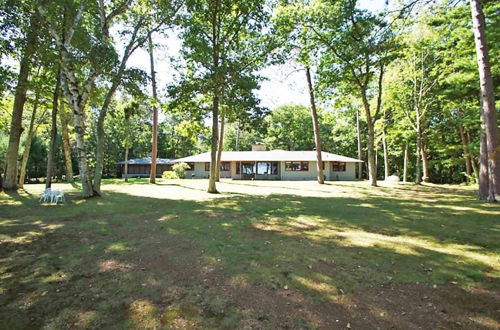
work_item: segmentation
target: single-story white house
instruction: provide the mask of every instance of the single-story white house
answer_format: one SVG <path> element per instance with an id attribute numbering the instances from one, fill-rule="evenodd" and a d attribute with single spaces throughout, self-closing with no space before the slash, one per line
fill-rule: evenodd
<path id="1" fill-rule="evenodd" d="M 243 179 L 276 180 L 317 180 L 317 164 L 316 151 L 294 151 L 276 150 L 266 151 L 264 145 L 254 145 L 251 151 L 223 151 L 221 156 L 220 175 L 221 178 Z M 322 157 L 325 179 L 333 181 L 344 180 L 356 180 L 356 163 L 363 162 L 360 160 L 326 152 L 322 152 Z M 210 173 L 210 152 L 198 154 L 174 160 L 174 162 L 186 162 L 190 167 L 186 173 L 186 178 L 208 178 Z"/>

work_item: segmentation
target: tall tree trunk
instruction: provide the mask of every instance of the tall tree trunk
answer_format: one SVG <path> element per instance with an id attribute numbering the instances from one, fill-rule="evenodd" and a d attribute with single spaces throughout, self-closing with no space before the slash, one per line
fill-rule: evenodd
<path id="1" fill-rule="evenodd" d="M 471 164 L 474 175 L 475 181 L 478 182 L 479 180 L 479 172 L 477 160 L 470 154 L 469 155 L 471 160 Z M 470 143 L 471 140 L 472 142 L 470 134 L 468 130 L 466 130 L 467 141 Z"/>
<path id="2" fill-rule="evenodd" d="M 73 170 L 71 156 L 71 145 L 69 135 L 68 122 L 69 124 L 69 113 L 60 111 L 61 133 L 62 143 L 64 155 L 65 162 L 66 176 L 66 182 L 71 183 L 74 181 L 73 176 Z M 63 106 L 61 103 L 61 109 Z"/>
<path id="3" fill-rule="evenodd" d="M 61 77 L 61 82 L 63 86 L 67 85 L 64 89 L 67 100 L 68 99 L 73 115 L 73 122 L 75 133 L 76 149 L 76 153 L 78 161 L 79 175 L 82 186 L 82 198 L 88 198 L 93 196 L 93 191 L 89 167 L 88 166 L 87 155 L 86 132 L 86 128 L 85 124 L 86 120 L 85 103 L 82 104 L 79 100 L 78 93 L 73 93 L 74 90 L 71 86 L 78 86 L 78 83 L 74 77 L 69 77 L 72 81 L 70 87 L 66 82 L 67 78 L 64 72 Z"/>
<path id="4" fill-rule="evenodd" d="M 479 0 L 470 0 L 472 19 L 480 81 L 481 99 L 481 107 L 483 110 L 483 121 L 485 125 L 487 152 L 486 158 L 488 161 L 488 195 L 487 200 L 494 203 L 498 194 L 500 194 L 500 164 L 500 151 L 498 150 L 498 133 L 494 95 L 494 88 L 491 73 L 487 42 L 485 28 L 485 22 L 481 4 Z"/>
<path id="5" fill-rule="evenodd" d="M 240 122 L 238 119 L 236 126 L 236 138 L 235 147 L 235 151 L 239 151 L 240 137 L 241 132 L 240 129 Z"/>
<path id="6" fill-rule="evenodd" d="M 211 151 L 211 156 L 210 171 L 208 191 L 210 193 L 217 193 L 216 184 L 216 168 L 217 160 L 218 138 L 218 123 L 219 101 L 219 97 L 217 93 L 214 93 L 213 99 L 212 110 L 212 128 Z"/>
<path id="7" fill-rule="evenodd" d="M 403 175 L 403 182 L 406 183 L 408 178 L 408 166 L 409 158 L 408 147 L 408 143 L 405 144 L 404 156 L 404 160 Z"/>
<path id="8" fill-rule="evenodd" d="M 468 150 L 468 146 L 469 142 L 465 133 L 465 129 L 461 123 L 458 124 L 459 132 L 462 144 L 463 156 L 465 164 L 466 176 L 466 182 L 470 183 L 471 179 L 472 171 L 472 163 L 470 155 Z"/>
<path id="9" fill-rule="evenodd" d="M 484 112 L 482 106 L 480 110 L 481 114 L 480 142 L 480 159 L 479 157 L 480 165 L 478 183 L 479 183 L 478 198 L 480 200 L 487 200 L 489 195 L 489 186 L 490 186 L 489 182 L 488 153 L 487 141 L 486 134 L 486 129 L 483 117 Z"/>
<path id="10" fill-rule="evenodd" d="M 219 19 L 220 0 L 216 0 L 210 3 L 214 6 L 212 13 L 211 21 L 212 55 L 212 61 L 214 76 L 212 79 L 213 85 L 212 116 L 212 128 L 211 151 L 210 173 L 209 178 L 208 193 L 217 193 L 216 184 L 217 148 L 218 150 L 218 127 L 220 100 L 221 95 L 220 90 L 221 83 L 218 71 L 220 68 L 220 48 L 219 39 L 220 35 L 219 26 L 220 26 Z"/>
<path id="11" fill-rule="evenodd" d="M 425 141 L 424 136 L 422 136 L 421 141 L 421 149 L 422 165 L 423 175 L 422 180 L 427 183 L 430 182 L 430 178 L 428 160 L 427 153 L 425 149 L 426 144 Z"/>
<path id="12" fill-rule="evenodd" d="M 225 116 L 221 114 L 220 125 L 220 132 L 218 145 L 217 156 L 217 164 L 215 169 L 216 171 L 216 181 L 219 182 L 220 180 L 220 175 L 221 159 L 223 148 L 224 135 L 225 121 Z"/>
<path id="13" fill-rule="evenodd" d="M 156 104 L 157 100 L 157 94 L 156 77 L 154 65 L 153 42 L 152 44 L 151 32 L 148 35 L 148 46 L 150 61 L 150 66 L 152 83 L 153 103 L 154 101 L 153 110 L 153 122 L 152 143 L 151 162 L 150 183 L 155 183 L 156 181 L 157 156 L 158 152 L 158 109 Z"/>
<path id="14" fill-rule="evenodd" d="M 26 100 L 26 95 L 29 85 L 29 76 L 32 68 L 32 64 L 35 52 L 37 49 L 37 44 L 39 29 L 38 15 L 32 13 L 29 29 L 27 33 L 25 46 L 20 63 L 20 67 L 18 76 L 17 85 L 15 91 L 12 117 L 10 125 L 10 130 L 9 141 L 7 150 L 3 183 L 4 190 L 17 190 L 17 175 L 18 157 L 20 138 L 22 130 L 22 117 Z"/>
<path id="15" fill-rule="evenodd" d="M 421 184 L 421 176 L 422 178 L 421 171 L 421 153 L 422 149 L 421 134 L 419 129 L 418 122 L 417 123 L 417 133 L 416 152 L 417 152 L 416 159 L 416 172 L 415 183 L 417 184 Z"/>
<path id="16" fill-rule="evenodd" d="M 360 109 L 356 108 L 356 119 L 357 139 L 357 147 L 358 159 L 362 161 L 362 151 L 361 132 L 360 125 L 359 110 Z M 362 180 L 363 179 L 362 170 L 363 163 L 359 161 L 358 166 L 358 180 Z"/>
<path id="17" fill-rule="evenodd" d="M 36 130 L 34 125 L 35 125 L 36 114 L 37 112 L 39 100 L 38 101 L 38 96 L 37 94 L 33 105 L 33 109 L 28 130 L 28 134 L 25 143 L 25 147 L 22 158 L 21 165 L 19 173 L 19 178 L 18 187 L 23 188 L 26 175 L 27 161 L 28 163 L 30 151 L 32 139 L 34 135 Z"/>
<path id="18" fill-rule="evenodd" d="M 375 136 L 374 125 L 371 113 L 370 106 L 366 94 L 366 88 L 361 88 L 361 95 L 365 111 L 367 126 L 368 135 L 367 136 L 367 148 L 368 154 L 367 161 L 368 159 L 369 178 L 371 185 L 375 187 L 377 186 L 377 167 L 376 163 L 375 140 Z"/>
<path id="19" fill-rule="evenodd" d="M 320 129 L 319 127 L 317 110 L 315 101 L 314 92 L 311 75 L 310 73 L 310 69 L 307 65 L 306 70 L 306 75 L 307 79 L 310 98 L 311 110 L 311 114 L 313 125 L 313 129 L 316 149 L 317 169 L 317 180 L 319 184 L 324 184 L 323 164 L 322 157 L 322 149 L 320 135 Z"/>
<path id="20" fill-rule="evenodd" d="M 383 150 L 384 156 L 384 179 L 387 180 L 390 174 L 389 163 L 388 151 L 386 138 L 385 127 L 384 128 L 384 129 L 382 137 Z"/>
<path id="21" fill-rule="evenodd" d="M 125 159 L 124 168 L 125 182 L 128 182 L 128 159 L 129 149 L 128 144 L 125 149 Z"/>
<path id="22" fill-rule="evenodd" d="M 54 167 L 55 157 L 55 153 L 57 141 L 57 119 L 59 102 L 60 88 L 60 66 L 57 70 L 56 84 L 53 95 L 52 111 L 51 118 L 51 133 L 49 151 L 47 159 L 47 168 L 45 188 L 50 188 L 51 186 Z"/>

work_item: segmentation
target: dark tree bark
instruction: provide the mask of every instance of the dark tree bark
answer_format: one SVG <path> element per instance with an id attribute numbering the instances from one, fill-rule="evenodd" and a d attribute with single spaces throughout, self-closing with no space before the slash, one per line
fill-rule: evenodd
<path id="1" fill-rule="evenodd" d="M 500 153 L 497 149 L 498 145 L 498 133 L 494 95 L 494 89 L 490 66 L 487 41 L 486 37 L 484 16 L 481 4 L 479 0 L 470 0 L 473 28 L 474 33 L 480 83 L 481 107 L 483 111 L 483 121 L 485 125 L 486 143 L 486 147 L 487 155 L 480 157 L 488 159 L 488 193 L 487 200 L 490 202 L 495 202 L 498 194 L 500 194 Z M 480 193 L 480 197 L 483 197 Z"/>
<path id="2" fill-rule="evenodd" d="M 22 117 L 26 100 L 26 94 L 29 87 L 29 77 L 32 67 L 33 60 L 38 44 L 38 35 L 40 28 L 39 19 L 37 14 L 31 14 L 29 29 L 26 38 L 26 44 L 23 50 L 14 98 L 14 102 L 11 122 L 8 147 L 7 151 L 3 183 L 4 190 L 17 190 L 17 175 L 18 157 L 20 138 L 22 130 Z"/>
<path id="3" fill-rule="evenodd" d="M 129 149 L 128 144 L 125 149 L 125 155 L 124 172 L 125 177 L 124 180 L 126 182 L 128 182 L 128 159 Z"/>
<path id="4" fill-rule="evenodd" d="M 217 164 L 215 169 L 216 171 L 216 181 L 219 182 L 220 180 L 220 175 L 221 159 L 223 148 L 224 135 L 225 123 L 225 116 L 221 114 L 220 125 L 220 132 L 218 145 L 217 156 Z"/>
<path id="5" fill-rule="evenodd" d="M 219 68 L 220 64 L 220 32 L 219 19 L 220 1 L 216 0 L 213 3 L 214 9 L 212 13 L 211 22 L 212 32 L 211 30 L 212 53 L 212 69 L 214 74 L 212 91 L 213 95 L 212 106 L 212 126 L 211 153 L 210 174 L 209 178 L 208 193 L 218 193 L 216 186 L 216 168 L 217 162 L 218 136 L 219 132 L 218 125 L 219 118 L 220 96 L 221 89 L 220 86 Z"/>
<path id="6" fill-rule="evenodd" d="M 240 125 L 239 119 L 236 125 L 236 136 L 235 147 L 235 151 L 239 151 L 240 137 L 241 132 Z"/>
<path id="7" fill-rule="evenodd" d="M 366 90 L 362 91 L 362 98 L 364 106 L 368 132 L 367 137 L 367 148 L 368 154 L 367 161 L 368 159 L 369 179 L 372 186 L 377 186 L 377 168 L 376 163 L 375 140 L 375 134 L 372 116 L 369 103 L 366 94 Z"/>
<path id="8" fill-rule="evenodd" d="M 459 132 L 462 144 L 463 156 L 465 165 L 466 175 L 466 182 L 470 183 L 471 179 L 472 171 L 472 163 L 470 155 L 468 149 L 469 142 L 467 138 L 467 136 L 465 132 L 465 129 L 461 123 L 459 123 L 458 128 L 459 128 Z"/>
<path id="9" fill-rule="evenodd" d="M 421 143 L 421 150 L 422 164 L 423 174 L 422 181 L 427 183 L 430 182 L 430 176 L 428 160 L 425 141 L 424 136 L 422 136 Z"/>
<path id="10" fill-rule="evenodd" d="M 484 122 L 483 115 L 484 112 L 481 106 L 481 123 L 482 121 L 480 132 L 480 165 L 478 183 L 479 183 L 478 198 L 480 200 L 487 200 L 489 195 L 489 190 L 490 186 L 489 181 L 488 150 L 487 146 L 486 129 Z"/>
<path id="11" fill-rule="evenodd" d="M 216 184 L 216 168 L 217 160 L 218 138 L 218 123 L 219 101 L 219 96 L 215 94 L 213 98 L 212 109 L 212 129 L 211 150 L 211 154 L 210 173 L 208 191 L 210 193 L 217 193 Z"/>
<path id="12" fill-rule="evenodd" d="M 150 183 L 155 183 L 156 181 L 157 158 L 158 150 L 158 109 L 156 104 L 157 100 L 157 96 L 156 75 L 154 65 L 154 49 L 151 36 L 151 32 L 148 35 L 148 46 L 150 61 L 150 65 L 152 84 L 153 102 L 154 100 L 153 111 L 153 122 L 152 143 L 151 162 Z"/>
<path id="13" fill-rule="evenodd" d="M 306 70 L 306 75 L 308 84 L 308 88 L 310 97 L 311 111 L 311 116 L 313 125 L 313 129 L 315 142 L 316 151 L 317 167 L 317 180 L 319 184 L 324 184 L 323 164 L 322 157 L 322 149 L 320 135 L 320 131 L 319 127 L 317 110 L 315 101 L 313 85 L 309 67 L 307 65 Z"/>
<path id="14" fill-rule="evenodd" d="M 36 116 L 38 108 L 39 102 L 39 98 L 37 93 L 34 101 L 32 113 L 28 130 L 28 134 L 25 143 L 25 147 L 22 158 L 21 163 L 19 174 L 18 188 L 23 188 L 26 175 L 26 171 L 27 165 L 29 159 L 31 144 L 34 135 L 36 130 L 35 125 Z"/>
<path id="15" fill-rule="evenodd" d="M 360 122 L 359 113 L 359 109 L 356 109 L 356 119 L 357 139 L 357 147 L 358 159 L 362 161 L 362 148 L 361 133 Z M 362 180 L 363 178 L 362 172 L 363 164 L 364 163 L 360 162 L 358 164 L 358 180 Z"/>
<path id="16" fill-rule="evenodd" d="M 51 122 L 51 131 L 49 151 L 47 159 L 47 168 L 45 188 L 50 188 L 51 186 L 54 167 L 55 157 L 55 153 L 57 141 L 57 121 L 59 101 L 60 89 L 60 68 L 58 68 L 56 75 L 56 84 L 53 95 L 52 107 Z"/>

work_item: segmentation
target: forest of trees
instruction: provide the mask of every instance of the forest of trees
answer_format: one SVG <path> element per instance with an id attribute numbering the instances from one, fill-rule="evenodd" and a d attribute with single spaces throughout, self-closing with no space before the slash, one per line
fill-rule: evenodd
<path id="1" fill-rule="evenodd" d="M 296 0 L 289 1 L 267 0 L 0 0 L 0 182 L 4 190 L 14 190 L 29 182 L 46 182 L 80 180 L 83 198 L 100 195 L 101 177 L 117 177 L 119 160 L 156 154 L 160 158 L 177 158 L 211 150 L 212 165 L 220 161 L 220 150 L 248 150 L 253 142 L 264 142 L 269 149 L 310 150 L 325 151 L 359 158 L 365 161 L 360 173 L 374 185 L 391 175 L 398 175 L 402 181 L 416 182 L 479 184 L 478 199 L 491 201 L 500 200 L 500 160 L 498 108 L 495 104 L 500 78 L 500 2 L 492 0 L 444 1 L 412 0 L 387 3 L 384 10 L 375 12 L 364 9 L 358 1 Z M 289 104 L 270 109 L 262 106 L 256 93 L 263 81 L 262 69 L 292 63 L 302 74 L 309 95 L 303 105 Z M 166 88 L 157 85 L 157 40 L 165 39 L 167 35 L 175 35 L 182 47 L 174 60 L 164 59 L 178 75 Z M 149 71 L 129 65 L 129 60 L 139 48 L 148 52 Z M 211 166 L 208 192 L 215 192 L 219 166 Z"/>

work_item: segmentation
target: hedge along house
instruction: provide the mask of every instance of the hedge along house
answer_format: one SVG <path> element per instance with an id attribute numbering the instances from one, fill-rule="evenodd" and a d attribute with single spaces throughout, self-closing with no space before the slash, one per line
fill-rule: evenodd
<path id="1" fill-rule="evenodd" d="M 149 177 L 151 169 L 151 157 L 146 157 L 142 158 L 128 159 L 128 173 L 127 177 Z M 156 176 L 160 178 L 164 171 L 168 171 L 172 170 L 173 159 L 167 159 L 157 158 Z M 121 177 L 125 177 L 125 161 L 118 162 L 120 174 Z"/>
<path id="2" fill-rule="evenodd" d="M 316 151 L 294 151 L 276 150 L 266 151 L 264 145 L 254 145 L 251 151 L 223 151 L 221 157 L 220 174 L 220 178 L 271 180 L 317 180 Z M 336 181 L 341 180 L 356 180 L 356 163 L 363 162 L 359 160 L 326 152 L 322 152 L 323 167 L 326 180 Z M 190 168 L 186 171 L 186 178 L 208 178 L 210 171 L 210 152 L 199 154 L 175 160 L 174 162 L 184 162 L 188 164 Z"/>

